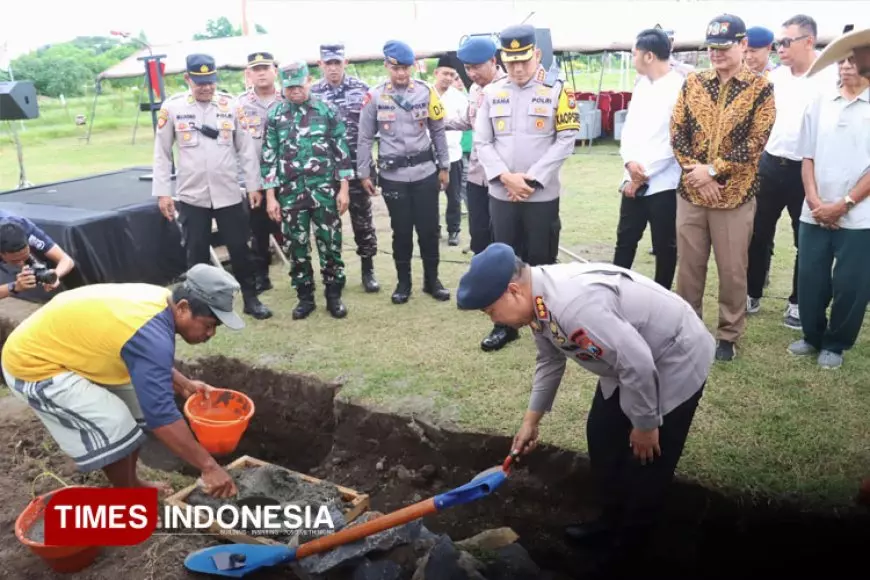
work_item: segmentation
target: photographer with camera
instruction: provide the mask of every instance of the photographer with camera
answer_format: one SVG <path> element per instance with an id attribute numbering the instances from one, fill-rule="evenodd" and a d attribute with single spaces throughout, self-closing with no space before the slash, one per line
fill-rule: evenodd
<path id="1" fill-rule="evenodd" d="M 4 267 L 11 267 L 19 270 L 14 281 L 0 286 L 0 300 L 35 288 L 40 284 L 46 292 L 52 292 L 60 286 L 61 280 L 76 267 L 72 258 L 43 231 L 28 219 L 0 212 L 0 261 Z M 53 267 L 43 264 L 43 259 L 56 265 Z"/>

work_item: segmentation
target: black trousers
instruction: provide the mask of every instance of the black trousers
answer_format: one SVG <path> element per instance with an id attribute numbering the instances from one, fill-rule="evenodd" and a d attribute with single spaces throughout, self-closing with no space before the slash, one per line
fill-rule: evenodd
<path id="1" fill-rule="evenodd" d="M 676 237 L 676 190 L 667 190 L 650 195 L 632 198 L 623 196 L 621 202 L 616 245 L 612 264 L 629 269 L 633 266 L 638 244 L 649 221 L 656 265 L 655 272 L 655 282 L 670 290 L 673 282 L 677 260 Z"/>
<path id="2" fill-rule="evenodd" d="M 380 178 L 379 182 L 382 189 L 382 194 L 388 209 L 393 232 L 392 249 L 396 265 L 410 264 L 413 254 L 413 235 L 416 230 L 421 257 L 424 264 L 437 265 L 440 259 L 438 233 L 439 221 L 439 202 L 440 186 L 437 172 L 421 180 L 413 182 L 401 182 Z"/>
<path id="3" fill-rule="evenodd" d="M 602 496 L 604 507 L 602 519 L 627 541 L 643 541 L 645 535 L 657 522 L 665 501 L 667 491 L 682 453 L 695 412 L 703 392 L 703 386 L 696 394 L 664 416 L 662 425 L 659 429 L 659 442 L 662 454 L 644 466 L 633 455 L 629 442 L 633 426 L 620 407 L 620 388 L 606 401 L 598 383 L 587 421 L 587 443 L 591 469 Z"/>
<path id="4" fill-rule="evenodd" d="M 470 182 L 466 183 L 466 204 L 468 211 L 468 223 L 470 239 L 470 250 L 475 254 L 482 252 L 492 241 L 492 232 L 490 220 L 490 198 L 487 187 Z"/>
<path id="5" fill-rule="evenodd" d="M 772 247 L 778 221 L 784 208 L 788 211 L 791 221 L 794 238 L 794 247 L 798 248 L 799 221 L 805 196 L 801 175 L 801 162 L 772 156 L 765 152 L 759 162 L 760 187 L 758 192 L 753 234 L 748 251 L 747 292 L 751 298 L 762 298 L 764 286 L 772 255 Z M 796 255 L 794 264 L 792 290 L 789 300 L 790 304 L 798 304 L 798 258 Z"/>
<path id="6" fill-rule="evenodd" d="M 531 266 L 554 264 L 557 258 L 561 225 L 559 215 L 559 199 L 545 202 L 512 202 L 500 200 L 490 197 L 490 212 L 492 227 L 493 241 L 510 245 L 518 256 Z"/>
<path id="7" fill-rule="evenodd" d="M 249 221 L 251 236 L 251 251 L 254 273 L 258 276 L 268 276 L 271 259 L 269 235 L 280 233 L 280 225 L 269 218 L 266 209 L 265 192 L 263 192 L 263 200 L 257 208 L 249 208 Z"/>
<path id="8" fill-rule="evenodd" d="M 221 239 L 228 250 L 232 271 L 242 290 L 246 294 L 254 291 L 254 268 L 247 243 L 250 235 L 249 220 L 244 204 L 241 199 L 238 204 L 218 209 L 198 207 L 181 202 L 176 203 L 182 228 L 182 237 L 185 248 L 188 268 L 200 263 L 211 263 L 209 250 L 212 234 L 212 218 L 216 221 Z"/>
<path id="9" fill-rule="evenodd" d="M 461 198 L 463 171 L 463 159 L 458 160 L 460 161 L 452 162 L 449 169 L 449 183 L 445 191 L 447 198 L 447 204 L 445 212 L 445 218 L 448 234 L 459 233 L 461 229 Z"/>

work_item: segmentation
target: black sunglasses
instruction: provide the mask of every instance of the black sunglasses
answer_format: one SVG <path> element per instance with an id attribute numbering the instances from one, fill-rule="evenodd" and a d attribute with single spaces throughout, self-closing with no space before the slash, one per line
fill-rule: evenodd
<path id="1" fill-rule="evenodd" d="M 809 35 L 804 35 L 793 38 L 788 38 L 790 37 L 783 38 L 774 42 L 773 45 L 774 51 L 780 47 L 787 49 L 791 46 L 792 43 L 809 38 Z"/>

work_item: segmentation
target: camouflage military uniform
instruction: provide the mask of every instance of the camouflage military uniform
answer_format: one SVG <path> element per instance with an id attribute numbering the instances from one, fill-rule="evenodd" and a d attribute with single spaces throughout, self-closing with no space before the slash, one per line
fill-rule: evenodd
<path id="1" fill-rule="evenodd" d="M 269 112 L 261 159 L 261 169 L 264 189 L 275 188 L 282 211 L 285 251 L 291 258 L 291 277 L 294 288 L 308 292 L 314 289 L 313 272 L 310 260 L 310 224 L 314 223 L 314 234 L 317 245 L 324 285 L 342 287 L 345 282 L 344 264 L 341 258 L 342 228 L 340 216 L 337 208 L 335 181 L 351 179 L 353 173 L 345 126 L 333 108 L 313 96 L 300 106 L 284 100 Z"/>
<path id="2" fill-rule="evenodd" d="M 368 85 L 356 78 L 345 74 L 340 84 L 336 87 L 330 86 L 326 79 L 322 79 L 311 87 L 311 92 L 334 107 L 338 112 L 346 127 L 348 143 L 354 168 L 356 163 L 356 150 L 360 113 L 365 96 L 369 89 Z M 349 210 L 357 248 L 357 254 L 362 258 L 373 258 L 377 252 L 377 243 L 376 232 L 373 222 L 371 202 L 370 196 L 363 189 L 359 180 L 355 178 L 350 183 L 349 193 L 350 195 Z"/>

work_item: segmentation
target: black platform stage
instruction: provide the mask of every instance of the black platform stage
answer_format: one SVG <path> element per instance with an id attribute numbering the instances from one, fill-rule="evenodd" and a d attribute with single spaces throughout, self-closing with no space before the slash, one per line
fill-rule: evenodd
<path id="1" fill-rule="evenodd" d="M 140 282 L 168 285 L 186 270 L 179 227 L 163 218 L 151 193 L 151 182 L 139 178 L 151 174 L 151 168 L 137 167 L 119 171 L 0 193 L 0 210 L 30 219 L 56 241 L 76 261 L 76 269 L 65 279 L 61 290 L 89 284 L 111 282 Z M 28 292 L 22 298 L 37 302 L 45 302 L 51 297 L 40 289 Z M 0 282 L 4 283 L 13 280 L 17 271 L 0 265 Z"/>

